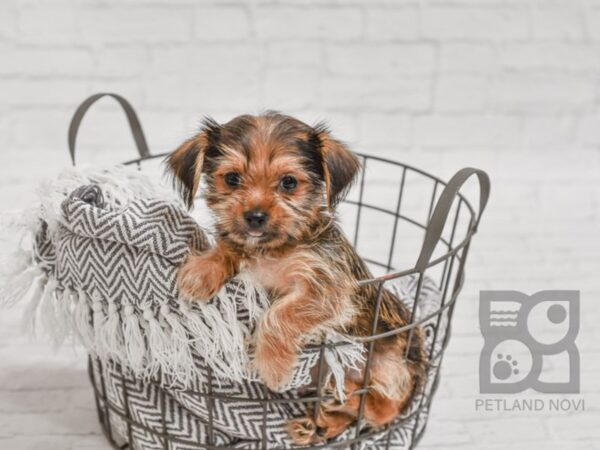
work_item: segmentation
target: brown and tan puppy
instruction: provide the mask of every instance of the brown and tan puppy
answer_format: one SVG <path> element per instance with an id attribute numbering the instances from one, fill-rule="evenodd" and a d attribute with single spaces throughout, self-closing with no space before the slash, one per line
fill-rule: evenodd
<path id="1" fill-rule="evenodd" d="M 203 177 L 206 183 L 204 194 L 208 207 L 214 212 L 218 237 L 215 247 L 206 253 L 190 256 L 179 272 L 178 283 L 182 295 L 194 299 L 209 299 L 218 292 L 226 281 L 241 271 L 251 273 L 270 293 L 272 302 L 255 333 L 255 368 L 266 385 L 276 391 L 288 384 L 300 350 L 308 341 L 331 329 L 354 336 L 371 336 L 377 289 L 374 285 L 359 286 L 358 281 L 373 277 L 338 227 L 333 211 L 360 169 L 358 159 L 342 144 L 333 138 L 324 126 L 312 127 L 289 116 L 270 112 L 258 116 L 242 115 L 221 126 L 212 120 L 205 120 L 201 132 L 185 142 L 166 161 L 190 207 Z M 424 380 L 425 362 L 422 333 L 418 328 L 412 337 L 406 358 L 408 334 L 402 333 L 375 342 L 364 416 L 371 427 L 382 427 L 400 414 Z M 352 392 L 361 388 L 364 374 L 354 371 L 346 376 L 346 402 L 324 401 L 315 422 L 309 417 L 293 421 L 290 425 L 291 436 L 299 444 L 313 443 L 336 436 L 357 419 L 360 397 Z M 410 319 L 409 313 L 400 301 L 384 288 L 377 334 L 406 325 Z"/>

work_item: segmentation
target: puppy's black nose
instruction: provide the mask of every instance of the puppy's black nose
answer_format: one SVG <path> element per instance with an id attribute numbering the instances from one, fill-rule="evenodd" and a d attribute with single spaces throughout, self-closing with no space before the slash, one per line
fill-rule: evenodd
<path id="1" fill-rule="evenodd" d="M 253 210 L 244 213 L 244 217 L 247 224 L 250 228 L 257 229 L 263 227 L 266 223 L 268 219 L 268 215 L 264 211 L 258 210 Z"/>

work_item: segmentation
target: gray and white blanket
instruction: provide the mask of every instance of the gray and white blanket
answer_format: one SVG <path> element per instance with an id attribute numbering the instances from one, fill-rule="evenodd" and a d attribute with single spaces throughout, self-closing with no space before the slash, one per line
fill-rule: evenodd
<path id="1" fill-rule="evenodd" d="M 42 188 L 41 203 L 29 217 L 33 218 L 31 247 L 20 251 L 21 268 L 12 267 L 2 291 L 0 301 L 9 304 L 28 297 L 25 322 L 29 328 L 43 327 L 58 347 L 68 338 L 82 344 L 92 357 L 92 380 L 118 414 L 110 415 L 111 426 L 132 448 L 163 449 L 162 433 L 172 438 L 170 448 L 196 448 L 193 443 L 211 442 L 226 448 L 258 448 L 265 440 L 269 449 L 291 446 L 285 427 L 290 418 L 305 415 L 306 404 L 293 401 L 301 397 L 301 387 L 312 383 L 311 370 L 319 360 L 319 351 L 308 347 L 302 353 L 291 384 L 282 392 L 269 392 L 250 371 L 246 341 L 268 304 L 268 298 L 261 288 L 242 275 L 231 281 L 209 303 L 190 303 L 179 299 L 175 280 L 178 266 L 191 250 L 202 251 L 210 245 L 206 235 L 176 197 L 142 174 L 124 169 L 83 173 L 72 169 Z M 345 370 L 363 361 L 363 346 L 341 335 L 333 334 L 322 337 L 332 345 L 324 352 L 326 374 L 340 381 Z M 424 409 L 395 429 L 389 436 L 390 448 L 401 449 L 410 447 L 416 417 L 427 415 Z M 419 315 L 425 315 L 439 307 L 439 294 L 433 281 L 426 279 L 421 290 Z M 390 285 L 411 306 L 414 300 L 416 280 L 410 276 Z M 384 448 L 389 435 L 365 430 L 373 435 L 361 444 L 361 448 Z M 428 345 L 439 347 L 444 335 L 429 333 Z M 215 398 L 210 405 L 202 394 L 210 391 Z M 130 416 L 135 425 L 127 430 L 125 416 Z M 338 438 L 339 443 L 349 437 L 349 432 Z M 262 402 L 266 398 L 290 401 Z M 263 419 L 267 422 L 263 434 L 261 426 Z"/>

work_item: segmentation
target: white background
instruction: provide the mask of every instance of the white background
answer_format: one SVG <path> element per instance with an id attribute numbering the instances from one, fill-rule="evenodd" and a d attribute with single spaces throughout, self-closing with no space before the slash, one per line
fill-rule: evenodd
<path id="1" fill-rule="evenodd" d="M 98 91 L 115 91 L 130 99 L 139 111 L 153 152 L 170 151 L 194 130 L 201 116 L 208 114 L 221 121 L 241 113 L 277 108 L 310 122 L 327 118 L 336 135 L 356 150 L 401 160 L 447 179 L 464 165 L 485 169 L 491 176 L 493 190 L 489 207 L 472 246 L 465 288 L 456 310 L 453 337 L 444 362 L 442 382 L 421 448 L 500 449 L 600 449 L 600 332 L 597 323 L 600 313 L 600 108 L 600 0 L 554 0 L 241 1 L 159 0 L 1 0 L 0 5 L 0 210 L 18 209 L 34 199 L 35 186 L 42 177 L 52 177 L 67 164 L 66 129 L 75 106 L 88 95 Z M 480 289 L 515 289 L 530 293 L 545 289 L 581 289 L 582 321 L 579 339 L 584 413 L 476 413 L 478 355 L 483 342 L 477 324 L 477 298 Z M 81 357 L 73 358 L 69 351 L 54 355 L 42 340 L 32 343 L 18 336 L 18 310 L 0 314 L 0 449 L 105 449 Z M 117 162 L 135 155 L 122 115 L 106 101 L 87 116 L 79 141 L 80 162 Z"/>

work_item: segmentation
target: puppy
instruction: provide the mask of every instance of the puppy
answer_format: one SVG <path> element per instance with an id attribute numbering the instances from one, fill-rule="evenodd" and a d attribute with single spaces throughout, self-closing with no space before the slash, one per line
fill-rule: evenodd
<path id="1" fill-rule="evenodd" d="M 358 281 L 373 277 L 344 236 L 335 220 L 334 210 L 361 168 L 358 159 L 322 125 L 312 127 L 294 118 L 273 112 L 257 116 L 242 115 L 221 126 L 209 118 L 204 121 L 200 133 L 185 142 L 167 158 L 167 163 L 187 203 L 191 207 L 202 177 L 207 185 L 204 194 L 207 205 L 214 213 L 219 240 L 209 252 L 190 256 L 178 273 L 178 283 L 181 295 L 195 299 L 209 299 L 217 293 L 226 281 L 241 271 L 250 272 L 270 294 L 272 303 L 255 332 L 255 367 L 262 380 L 272 390 L 280 390 L 289 384 L 300 348 L 329 329 L 356 336 L 372 335 L 378 289 L 374 284 L 359 286 Z M 424 380 L 426 360 L 421 329 L 416 328 L 410 340 L 406 332 L 375 341 L 364 408 L 364 420 L 372 427 L 379 427 L 389 423 L 400 414 Z M 361 397 L 352 393 L 363 387 L 364 369 L 346 374 L 345 390 L 347 401 L 324 400 L 314 422 L 311 417 L 295 419 L 289 427 L 292 438 L 299 444 L 315 443 L 337 436 L 357 419 Z M 410 312 L 388 291 L 382 288 L 380 313 L 375 333 L 382 333 L 406 325 L 410 320 Z M 334 386 L 326 386 L 326 392 L 335 392 Z"/>

